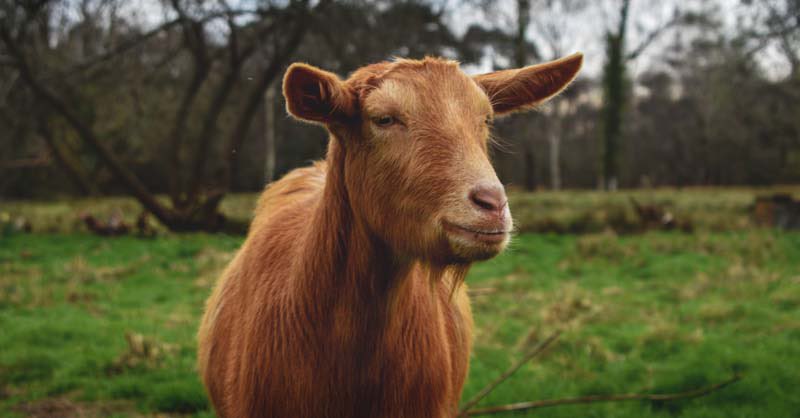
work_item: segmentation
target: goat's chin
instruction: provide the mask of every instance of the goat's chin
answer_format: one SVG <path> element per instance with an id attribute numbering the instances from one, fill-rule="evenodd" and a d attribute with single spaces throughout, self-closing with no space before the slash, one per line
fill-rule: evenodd
<path id="1" fill-rule="evenodd" d="M 451 262 L 455 264 L 460 264 L 486 260 L 493 258 L 502 252 L 506 247 L 509 241 L 509 234 L 507 233 L 490 237 L 478 236 L 462 231 L 446 231 L 445 233 L 450 255 Z"/>
<path id="2" fill-rule="evenodd" d="M 473 242 L 465 242 L 465 240 L 449 238 L 450 251 L 454 264 L 470 263 L 471 262 L 488 260 L 496 256 L 504 250 L 507 244 L 508 238 L 501 243 L 495 244 L 486 244 L 482 243 L 478 244 Z"/>
<path id="3" fill-rule="evenodd" d="M 505 249 L 510 239 L 510 233 L 507 221 L 499 225 L 485 226 L 464 226 L 448 221 L 442 221 L 441 229 L 448 246 L 450 255 L 455 262 L 464 263 L 487 260 L 494 257 Z"/>

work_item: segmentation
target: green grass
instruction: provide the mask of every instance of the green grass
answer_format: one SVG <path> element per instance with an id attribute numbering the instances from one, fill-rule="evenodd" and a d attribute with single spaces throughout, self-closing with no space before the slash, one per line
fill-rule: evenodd
<path id="1" fill-rule="evenodd" d="M 599 416 L 632 417 L 679 415 L 689 417 L 795 416 L 800 407 L 797 388 L 800 383 L 800 263 L 800 235 L 754 231 L 689 235 L 661 233 L 619 238 L 612 235 L 594 235 L 577 238 L 558 236 L 522 236 L 507 255 L 474 268 L 470 281 L 474 288 L 485 287 L 495 291 L 472 299 L 478 332 L 472 371 L 465 395 L 476 392 L 497 370 L 505 368 L 528 346 L 544 338 L 556 327 L 568 330 L 553 350 L 528 366 L 486 399 L 485 406 L 527 400 L 642 391 L 661 392 L 679 391 L 720 381 L 740 372 L 745 380 L 705 398 L 662 405 L 634 403 L 557 408 L 546 412 L 549 417 Z"/>
<path id="2" fill-rule="evenodd" d="M 469 276 L 476 322 L 475 348 L 463 399 L 467 399 L 555 329 L 567 330 L 544 355 L 529 363 L 482 402 L 480 406 L 595 394 L 680 391 L 710 384 L 740 373 L 744 380 L 704 398 L 668 403 L 634 402 L 561 407 L 511 416 L 588 417 L 796 417 L 800 402 L 800 234 L 753 229 L 684 233 L 652 233 L 619 237 L 610 233 L 575 235 L 521 234 L 502 257 L 475 266 Z M 133 417 L 153 415 L 213 417 L 195 370 L 195 334 L 204 301 L 216 278 L 243 238 L 201 234 L 143 239 L 131 237 L 108 239 L 81 234 L 16 234 L 0 238 L 0 416 L 27 416 L 45 409 L 62 411 L 52 416 L 100 416 Z"/>
<path id="3" fill-rule="evenodd" d="M 0 373 L 0 416 L 14 409 L 15 404 L 40 398 L 63 397 L 82 403 L 123 399 L 133 401 L 123 410 L 194 413 L 207 411 L 208 404 L 194 369 L 196 327 L 203 303 L 216 276 L 242 239 L 224 236 L 196 235 L 145 240 L 133 238 L 106 239 L 83 235 L 16 235 L 0 241 Z M 126 334 L 145 340 L 149 350 L 138 349 L 126 341 Z"/>

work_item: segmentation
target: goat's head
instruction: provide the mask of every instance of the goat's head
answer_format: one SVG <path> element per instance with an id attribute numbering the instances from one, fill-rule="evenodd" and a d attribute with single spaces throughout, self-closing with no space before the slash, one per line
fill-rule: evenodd
<path id="1" fill-rule="evenodd" d="M 512 223 L 504 189 L 490 163 L 487 150 L 491 124 L 495 117 L 534 107 L 561 91 L 574 79 L 582 64 L 582 56 L 578 54 L 554 62 L 471 77 L 462 72 L 455 62 L 438 59 L 406 60 L 371 65 L 358 70 L 344 82 L 334 74 L 303 64 L 294 64 L 287 71 L 283 87 L 289 113 L 300 119 L 325 125 L 333 134 L 344 157 L 343 166 L 328 169 L 342 170 L 348 198 L 357 220 L 401 257 L 420 258 L 439 263 L 462 263 L 489 258 L 499 253 L 508 243 Z"/>

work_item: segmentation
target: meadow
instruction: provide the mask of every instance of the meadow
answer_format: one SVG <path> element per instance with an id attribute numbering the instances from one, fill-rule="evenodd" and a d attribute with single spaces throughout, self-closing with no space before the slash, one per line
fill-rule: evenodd
<path id="1" fill-rule="evenodd" d="M 464 400 L 470 398 L 529 350 L 559 329 L 561 337 L 483 400 L 480 407 L 535 400 L 621 393 L 670 393 L 699 388 L 740 375 L 742 380 L 704 397 L 670 402 L 636 401 L 567 406 L 499 415 L 521 417 L 796 417 L 800 407 L 800 234 L 755 227 L 747 209 L 758 190 L 698 190 L 603 194 L 591 192 L 514 194 L 511 203 L 520 230 L 506 254 L 475 266 L 468 277 L 476 325 L 475 344 Z M 0 417 L 74 417 L 213 416 L 195 369 L 195 334 L 205 298 L 219 273 L 244 238 L 217 234 L 174 235 L 162 232 L 155 238 L 134 237 L 104 238 L 84 233 L 74 220 L 77 212 L 121 210 L 133 217 L 135 205 L 125 198 L 51 203 L 9 202 L 0 209 L 13 215 L 24 214 L 33 222 L 35 232 L 0 234 Z M 662 231 L 622 234 L 604 226 L 609 219 L 630 218 L 629 198 L 666 205 L 678 218 L 691 219 L 693 232 Z M 239 195 L 225 201 L 230 214 L 248 216 L 254 195 Z"/>

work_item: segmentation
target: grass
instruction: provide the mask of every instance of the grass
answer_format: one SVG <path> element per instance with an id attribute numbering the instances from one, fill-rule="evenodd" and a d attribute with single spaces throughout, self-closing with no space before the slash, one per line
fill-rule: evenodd
<path id="1" fill-rule="evenodd" d="M 154 411 L 208 414 L 208 404 L 194 369 L 195 331 L 204 300 L 216 276 L 242 239 L 224 236 L 196 235 L 145 240 L 127 237 L 112 240 L 83 235 L 17 235 L 0 240 L 0 352 L 0 409 L 0 417 L 12 411 L 22 402 L 45 398 L 63 397 L 82 403 L 129 400 L 121 411 L 136 412 Z"/>
<path id="2" fill-rule="evenodd" d="M 757 196 L 785 193 L 800 197 L 800 186 L 782 186 L 768 188 L 711 188 L 697 187 L 681 189 L 667 188 L 648 190 L 627 190 L 611 193 L 596 191 L 580 191 L 521 193 L 511 193 L 509 197 L 517 226 L 523 232 L 597 233 L 605 231 L 611 225 L 618 230 L 631 229 L 639 221 L 631 200 L 641 204 L 658 206 L 668 211 L 679 223 L 690 225 L 697 231 L 740 231 L 755 227 L 751 214 L 751 208 Z"/>
<path id="3" fill-rule="evenodd" d="M 476 330 L 475 348 L 463 399 L 470 397 L 554 329 L 567 330 L 551 349 L 523 368 L 482 402 L 481 407 L 529 400 L 630 392 L 674 392 L 707 385 L 741 372 L 744 380 L 704 398 L 666 403 L 636 402 L 560 407 L 510 416 L 717 417 L 795 417 L 800 408 L 800 262 L 800 234 L 742 227 L 720 231 L 710 228 L 690 234 L 664 232 L 622 236 L 607 232 L 581 235 L 521 234 L 502 257 L 475 266 L 470 274 Z M 82 234 L 40 233 L 0 236 L 0 416 L 95 416 L 138 417 L 151 415 L 213 417 L 195 370 L 195 334 L 203 303 L 216 277 L 242 241 L 241 237 L 200 234 L 143 239 L 132 237 L 108 239 Z M 551 205 L 521 194 L 517 199 L 531 199 L 530 208 Z M 518 216 L 547 216 L 517 209 Z M 546 195 L 541 198 L 564 203 L 566 198 Z M 575 199 L 594 199 L 574 193 Z"/>
<path id="4" fill-rule="evenodd" d="M 556 408 L 547 412 L 550 417 L 585 415 L 632 417 L 677 415 L 691 417 L 794 416 L 800 407 L 795 391 L 800 381 L 800 319 L 797 315 L 800 299 L 800 236 L 764 231 L 713 233 L 696 236 L 663 233 L 619 238 L 609 234 L 578 237 L 550 236 L 523 236 L 506 256 L 475 267 L 470 283 L 475 287 L 487 287 L 496 291 L 473 299 L 477 328 L 477 344 L 466 394 L 476 392 L 496 370 L 506 367 L 525 347 L 545 337 L 551 329 L 563 327 L 569 330 L 554 349 L 522 371 L 486 400 L 486 406 L 526 400 L 642 391 L 663 392 L 678 391 L 723 380 L 738 372 L 746 379 L 725 390 L 702 399 L 661 405 L 636 403 Z"/>

